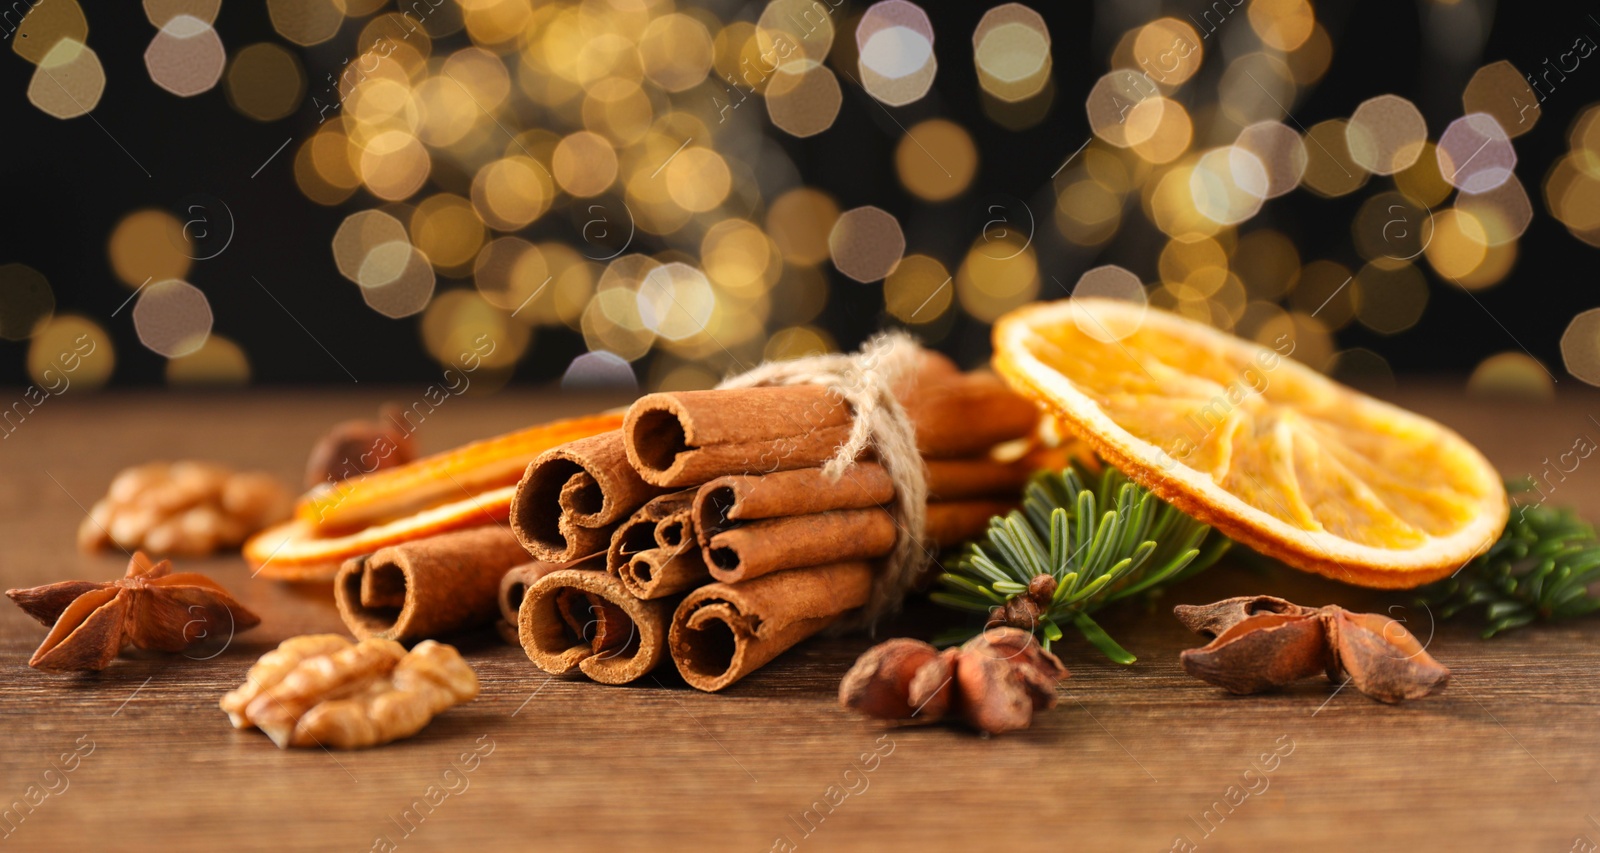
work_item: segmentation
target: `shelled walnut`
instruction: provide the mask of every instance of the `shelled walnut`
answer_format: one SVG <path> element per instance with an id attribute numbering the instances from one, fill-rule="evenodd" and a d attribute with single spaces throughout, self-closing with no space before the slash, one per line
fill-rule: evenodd
<path id="1" fill-rule="evenodd" d="M 162 555 L 199 556 L 240 545 L 249 535 L 288 516 L 293 497 L 274 477 L 263 472 L 235 472 L 224 466 L 203 461 L 152 462 L 125 469 L 114 478 L 105 497 L 97 501 L 79 527 L 77 539 L 80 550 L 92 552 L 117 546 L 125 550 L 141 550 Z"/>
<path id="2" fill-rule="evenodd" d="M 394 641 L 374 638 L 355 643 L 337 635 L 308 635 L 291 638 L 261 658 L 250 670 L 243 685 L 226 695 L 219 703 L 236 728 L 260 727 L 280 748 L 316 746 L 346 749 L 371 747 L 412 736 L 440 712 L 477 696 L 480 684 L 474 672 L 453 647 L 429 640 L 418 644 L 410 653 Z"/>

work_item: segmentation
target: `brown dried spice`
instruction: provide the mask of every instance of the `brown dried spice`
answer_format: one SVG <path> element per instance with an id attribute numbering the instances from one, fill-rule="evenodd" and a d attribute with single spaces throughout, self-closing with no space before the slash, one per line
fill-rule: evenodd
<path id="1" fill-rule="evenodd" d="M 992 628 L 958 648 L 950 648 L 940 652 L 927 643 L 907 638 L 892 639 L 872 648 L 862 655 L 840 683 L 840 701 L 844 706 L 873 717 L 928 724 L 950 716 L 990 735 L 1029 727 L 1035 711 L 1051 708 L 1056 704 L 1055 685 L 1070 674 L 1057 658 L 1039 645 L 1030 632 L 1011 627 Z"/>
<path id="2" fill-rule="evenodd" d="M 1312 609 L 1265 595 L 1227 599 L 1204 606 L 1178 606 L 1174 613 L 1190 629 L 1213 638 L 1207 646 L 1182 652 L 1180 659 L 1186 673 L 1238 694 L 1249 694 L 1280 686 L 1323 672 L 1333 681 L 1347 680 L 1366 696 L 1388 703 L 1419 698 L 1447 684 L 1449 674 L 1400 623 L 1383 615 L 1353 613 L 1335 605 Z"/>
<path id="3" fill-rule="evenodd" d="M 26 589 L 11 589 L 6 594 L 20 607 L 51 630 L 29 662 L 32 667 L 48 671 L 96 671 L 105 669 L 125 646 L 175 653 L 221 632 L 246 629 L 259 624 L 260 618 L 240 604 L 218 582 L 198 573 L 172 573 L 170 561 L 151 562 L 142 552 L 134 552 L 124 577 L 110 582 L 67 581 Z"/>
<path id="4" fill-rule="evenodd" d="M 351 420 L 337 424 L 315 444 L 308 460 L 306 472 L 306 487 L 312 488 L 408 463 L 417 457 L 417 446 L 408 423 L 401 416 L 407 411 L 390 402 L 380 407 L 378 419 L 370 420 Z"/>
<path id="5" fill-rule="evenodd" d="M 393 640 L 371 638 L 355 644 L 338 635 L 310 635 L 291 638 L 261 658 L 249 671 L 245 683 L 225 696 L 219 703 L 236 728 L 260 727 L 280 748 L 316 746 L 349 749 L 370 747 L 409 737 L 422 729 L 438 713 L 475 697 L 480 687 L 476 675 L 453 647 L 429 640 L 418 644 L 410 653 Z"/>

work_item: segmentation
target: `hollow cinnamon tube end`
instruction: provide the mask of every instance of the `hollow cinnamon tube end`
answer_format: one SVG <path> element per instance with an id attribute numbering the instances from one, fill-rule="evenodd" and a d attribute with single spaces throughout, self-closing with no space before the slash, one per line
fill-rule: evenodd
<path id="1" fill-rule="evenodd" d="M 656 667 L 665 653 L 667 627 L 671 612 L 670 601 L 641 601 L 630 596 L 617 579 L 604 572 L 578 569 L 562 569 L 541 577 L 528 588 L 519 612 L 519 638 L 526 654 L 537 666 L 553 674 L 564 674 L 576 669 L 599 683 L 623 684 L 636 680 Z"/>

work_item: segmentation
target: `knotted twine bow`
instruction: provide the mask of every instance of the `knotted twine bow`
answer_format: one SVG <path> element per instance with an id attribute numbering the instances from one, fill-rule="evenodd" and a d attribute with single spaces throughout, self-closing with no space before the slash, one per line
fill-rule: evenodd
<path id="1" fill-rule="evenodd" d="M 854 416 L 848 437 L 821 469 L 833 481 L 850 474 L 850 467 L 870 448 L 893 481 L 895 496 L 891 514 L 897 527 L 896 541 L 883 570 L 874 579 L 872 593 L 855 627 L 870 626 L 895 610 L 932 558 L 924 540 L 928 491 L 926 467 L 917 447 L 914 423 L 894 393 L 896 386 L 915 373 L 920 363 L 921 347 L 911 336 L 898 331 L 877 334 L 855 354 L 829 354 L 766 363 L 722 381 L 719 388 L 742 388 L 812 384 L 826 387 L 851 407 Z"/>

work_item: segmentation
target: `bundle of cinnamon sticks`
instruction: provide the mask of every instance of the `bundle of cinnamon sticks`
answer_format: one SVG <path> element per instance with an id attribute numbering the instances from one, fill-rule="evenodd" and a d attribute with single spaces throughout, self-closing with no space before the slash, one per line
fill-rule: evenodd
<path id="1" fill-rule="evenodd" d="M 854 412 L 836 393 L 819 384 L 650 394 L 634 402 L 620 428 L 547 450 L 529 466 L 511 503 L 511 529 L 541 568 L 518 570 L 517 635 L 530 659 L 553 674 L 577 669 L 598 681 L 621 684 L 643 677 L 669 655 L 688 684 L 709 692 L 726 688 L 802 640 L 848 617 L 866 604 L 883 561 L 907 533 L 887 507 L 896 495 L 896 480 L 878 459 L 860 458 L 834 479 L 821 469 L 849 434 Z M 913 424 L 929 487 L 925 530 L 914 540 L 932 551 L 982 533 L 990 517 L 1012 508 L 1031 467 L 1023 461 L 1001 461 L 991 451 L 1034 433 L 1038 410 L 989 374 L 963 374 L 945 358 L 923 352 L 918 368 L 893 389 Z"/>

